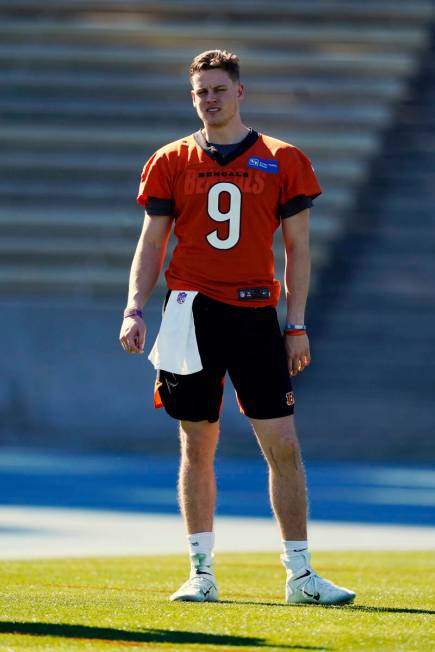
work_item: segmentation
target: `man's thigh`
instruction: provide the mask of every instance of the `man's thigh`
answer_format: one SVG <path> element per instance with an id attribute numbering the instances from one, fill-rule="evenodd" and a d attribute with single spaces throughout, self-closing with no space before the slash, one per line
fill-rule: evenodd
<path id="1" fill-rule="evenodd" d="M 223 398 L 224 377 L 226 372 L 226 358 L 224 340 L 222 336 L 222 315 L 218 303 L 199 294 L 195 298 L 192 306 L 197 344 L 203 368 L 201 371 L 192 374 L 182 375 L 160 370 L 157 377 L 157 385 L 160 398 L 167 413 L 178 420 L 195 422 L 206 421 L 211 423 L 218 420 Z"/>
<path id="2" fill-rule="evenodd" d="M 239 404 L 242 412 L 252 419 L 273 419 L 290 415 L 294 413 L 294 394 L 288 371 L 287 358 L 282 335 L 275 310 L 267 307 L 248 311 L 239 321 L 235 330 L 228 364 L 228 371 L 235 388 Z"/>
<path id="3" fill-rule="evenodd" d="M 159 370 L 157 377 L 157 385 L 160 398 L 167 413 L 176 420 L 194 422 L 207 421 L 211 423 L 218 420 L 223 397 L 223 378 L 217 372 L 213 373 L 204 369 L 199 372 L 187 375 L 181 375 Z"/>

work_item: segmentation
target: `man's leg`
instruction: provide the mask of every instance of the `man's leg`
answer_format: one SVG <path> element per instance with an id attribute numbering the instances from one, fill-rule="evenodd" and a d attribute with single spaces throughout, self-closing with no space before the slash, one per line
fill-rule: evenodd
<path id="1" fill-rule="evenodd" d="M 181 512 L 189 535 L 199 532 L 212 532 L 215 505 L 216 489 L 214 466 L 214 457 L 217 445 L 219 433 L 219 422 L 210 423 L 206 421 L 195 422 L 187 421 L 180 421 L 180 441 L 181 453 L 179 474 L 178 495 Z"/>
<path id="2" fill-rule="evenodd" d="M 311 568 L 307 540 L 307 505 L 305 476 L 293 416 L 286 416 L 280 418 L 259 420 L 251 419 L 254 430 L 269 467 L 269 486 L 271 503 L 282 534 L 284 552 L 281 558 L 287 571 L 286 590 L 286 599 L 288 603 L 341 604 L 354 601 L 355 593 L 320 577 Z"/>
<path id="3" fill-rule="evenodd" d="M 219 433 L 219 421 L 211 423 L 207 421 L 194 422 L 190 421 L 180 421 L 180 441 L 181 453 L 178 488 L 178 495 L 181 512 L 187 529 L 190 552 L 191 566 L 190 579 L 171 596 L 171 600 L 200 602 L 218 600 L 218 593 L 212 567 L 212 552 L 214 544 L 213 524 L 216 494 L 216 487 L 214 467 L 214 459 Z"/>
<path id="4" fill-rule="evenodd" d="M 255 434 L 269 466 L 269 488 L 271 504 L 279 526 L 283 540 L 307 540 L 307 503 L 305 477 L 298 440 L 292 415 L 273 419 L 251 419 Z"/>

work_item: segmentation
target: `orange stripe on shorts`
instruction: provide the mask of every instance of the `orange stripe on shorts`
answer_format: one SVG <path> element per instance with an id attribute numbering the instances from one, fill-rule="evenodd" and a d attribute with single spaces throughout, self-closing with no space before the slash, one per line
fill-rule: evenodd
<path id="1" fill-rule="evenodd" d="M 159 390 L 162 385 L 162 382 L 158 380 L 155 381 L 154 392 L 154 406 L 157 410 L 158 409 L 163 407 L 163 404 Z"/>

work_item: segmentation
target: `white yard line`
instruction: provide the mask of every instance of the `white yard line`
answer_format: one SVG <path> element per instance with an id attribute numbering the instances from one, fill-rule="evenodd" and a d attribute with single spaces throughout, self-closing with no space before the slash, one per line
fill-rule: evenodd
<path id="1" fill-rule="evenodd" d="M 153 514 L 142 514 L 91 510 L 12 507 L 0 507 L 0 559 L 23 559 L 98 556 L 123 556 L 186 553 L 185 535 L 180 516 Z M 435 527 L 396 526 L 312 521 L 309 528 L 310 546 L 312 550 L 426 550 L 435 548 Z M 216 517 L 216 551 L 280 551 L 280 540 L 277 529 L 271 518 Z"/>

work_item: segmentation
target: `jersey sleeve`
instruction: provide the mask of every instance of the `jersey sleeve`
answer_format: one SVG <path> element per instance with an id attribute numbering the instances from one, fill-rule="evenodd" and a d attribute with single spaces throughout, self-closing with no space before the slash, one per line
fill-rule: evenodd
<path id="1" fill-rule="evenodd" d="M 286 154 L 285 160 L 280 163 L 283 167 L 283 171 L 279 211 L 279 218 L 284 219 L 290 217 L 307 208 L 312 207 L 312 201 L 322 192 L 310 161 L 301 150 L 292 147 Z"/>
<path id="2" fill-rule="evenodd" d="M 156 216 L 172 216 L 174 213 L 174 201 L 172 187 L 172 176 L 169 161 L 167 155 L 163 152 L 157 151 L 147 162 L 142 171 L 137 199 L 137 202 L 144 207 L 149 215 Z"/>

